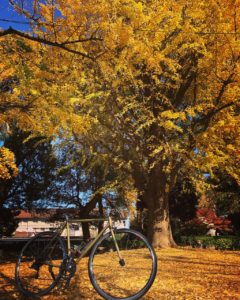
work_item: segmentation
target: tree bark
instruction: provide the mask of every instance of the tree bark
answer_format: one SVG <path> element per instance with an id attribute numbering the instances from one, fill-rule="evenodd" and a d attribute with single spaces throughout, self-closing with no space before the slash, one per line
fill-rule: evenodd
<path id="1" fill-rule="evenodd" d="M 90 212 L 95 208 L 97 203 L 102 200 L 102 195 L 100 194 L 96 194 L 85 206 L 81 206 L 79 215 L 81 219 L 85 219 L 90 217 Z M 90 227 L 89 222 L 82 222 L 83 238 L 87 240 L 90 239 Z"/>
<path id="2" fill-rule="evenodd" d="M 87 222 L 83 222 L 82 225 L 83 235 L 83 239 L 86 240 L 90 239 L 90 232 L 89 223 Z"/>
<path id="3" fill-rule="evenodd" d="M 83 239 L 86 240 L 90 239 L 90 232 L 89 223 L 87 222 L 82 222 L 82 223 Z M 84 206 L 84 208 L 80 210 L 79 216 L 81 219 L 85 219 L 89 217 L 89 215 L 90 214 L 86 213 L 85 208 Z"/>
<path id="4" fill-rule="evenodd" d="M 99 206 L 99 214 L 100 218 L 103 218 L 104 216 L 103 206 L 102 201 L 102 197 L 101 200 L 100 198 L 98 202 Z M 98 226 L 98 232 L 99 234 L 102 230 L 104 226 L 104 222 L 103 221 L 99 221 Z"/>
<path id="5" fill-rule="evenodd" d="M 170 222 L 169 207 L 169 197 L 170 185 L 167 180 L 166 175 L 161 172 L 161 165 L 152 169 L 149 175 L 148 182 L 144 191 L 143 197 L 143 201 L 146 206 L 148 210 L 148 224 L 147 233 L 149 241 L 152 243 L 153 247 L 158 248 L 176 247 L 172 234 Z"/>
<path id="6" fill-rule="evenodd" d="M 144 203 L 142 195 L 139 195 L 138 198 L 139 198 L 136 206 L 137 212 L 137 221 L 136 219 L 137 225 L 136 223 L 137 227 L 137 231 L 138 230 L 144 234 L 147 232 L 144 232 L 146 228 L 146 225 L 144 221 L 144 208 L 147 208 L 144 205 Z"/>
<path id="7" fill-rule="evenodd" d="M 168 197 L 163 195 L 162 197 L 153 199 L 149 199 L 151 203 L 148 209 L 148 238 L 152 244 L 154 248 L 161 248 L 176 247 L 176 243 L 174 241 L 172 234 L 170 222 L 168 202 Z"/>

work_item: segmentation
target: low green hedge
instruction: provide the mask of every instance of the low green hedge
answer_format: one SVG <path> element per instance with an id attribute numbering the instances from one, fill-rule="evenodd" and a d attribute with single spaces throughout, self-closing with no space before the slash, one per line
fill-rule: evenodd
<path id="1" fill-rule="evenodd" d="M 179 240 L 179 244 L 185 246 L 185 245 L 189 245 L 195 248 L 214 248 L 218 250 L 240 250 L 240 237 L 238 236 L 188 236 L 181 236 Z"/>

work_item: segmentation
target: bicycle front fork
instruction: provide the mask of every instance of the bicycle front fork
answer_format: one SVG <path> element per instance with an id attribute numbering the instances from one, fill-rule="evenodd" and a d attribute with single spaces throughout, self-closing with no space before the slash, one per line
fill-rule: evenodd
<path id="1" fill-rule="evenodd" d="M 111 234 L 113 238 L 114 243 L 116 248 L 119 259 L 119 263 L 122 267 L 125 266 L 125 261 L 122 256 L 120 252 L 119 246 L 118 246 L 115 234 L 113 228 L 112 224 L 112 220 L 110 216 L 109 217 L 109 225 Z"/>

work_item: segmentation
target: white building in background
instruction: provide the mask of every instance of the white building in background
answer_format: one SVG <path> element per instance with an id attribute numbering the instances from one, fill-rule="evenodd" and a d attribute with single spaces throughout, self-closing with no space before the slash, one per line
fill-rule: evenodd
<path id="1" fill-rule="evenodd" d="M 51 231 L 55 229 L 60 227 L 61 223 L 60 221 L 51 221 L 51 217 L 55 215 L 62 217 L 67 214 L 72 219 L 80 219 L 77 215 L 77 209 L 50 209 L 46 212 L 42 213 L 33 212 L 29 212 L 21 210 L 20 213 L 16 218 L 18 221 L 18 226 L 15 232 L 14 237 L 19 238 L 24 238 L 33 236 L 40 232 Z M 72 224 L 70 228 L 70 232 L 71 236 L 79 237 L 83 236 L 82 228 L 81 224 Z M 115 225 L 119 228 L 123 228 L 128 226 L 128 221 L 123 220 L 122 222 L 117 221 Z M 95 236 L 98 230 L 96 226 L 90 225 L 90 232 L 91 236 Z M 66 228 L 62 235 L 65 236 L 67 235 Z"/>

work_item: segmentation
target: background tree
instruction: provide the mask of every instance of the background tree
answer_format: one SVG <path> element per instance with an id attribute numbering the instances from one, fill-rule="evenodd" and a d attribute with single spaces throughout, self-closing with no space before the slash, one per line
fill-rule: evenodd
<path id="1" fill-rule="evenodd" d="M 218 214 L 227 216 L 231 221 L 234 231 L 239 232 L 240 228 L 240 188 L 238 183 L 235 178 L 227 173 L 217 169 L 214 173 L 215 175 L 213 179 L 209 178 L 209 181 L 212 185 L 209 195 L 215 204 L 216 210 Z"/>
<path id="2" fill-rule="evenodd" d="M 89 218 L 95 216 L 104 217 L 109 206 L 107 200 L 109 197 L 117 205 L 124 207 L 126 206 L 126 199 L 124 202 L 124 197 L 125 195 L 116 180 L 118 175 L 112 168 L 108 161 L 99 155 L 95 158 L 93 153 L 94 149 L 89 150 L 87 143 L 80 143 L 75 140 L 78 138 L 73 136 L 71 139 L 67 139 L 59 140 L 59 144 L 55 144 L 55 148 L 57 153 L 57 162 L 58 166 L 56 170 L 54 181 L 52 181 L 52 195 L 48 199 L 48 203 L 54 206 L 73 207 L 77 209 L 77 213 L 80 218 Z M 83 234 L 85 239 L 90 238 L 89 223 L 82 223 L 83 229 Z M 101 222 L 97 225 L 100 231 L 103 224 Z"/>
<path id="3" fill-rule="evenodd" d="M 73 89 L 71 85 L 66 83 L 65 78 L 69 75 L 66 73 L 60 75 L 59 69 L 55 69 L 56 56 L 60 53 L 51 54 L 51 49 L 43 49 L 40 44 L 29 41 L 20 36 L 16 38 L 8 36 L 1 39 L 0 48 L 1 66 L 0 89 L 0 95 L 1 99 L 0 108 L 0 126 L 3 133 L 7 130 L 10 133 L 12 129 L 10 125 L 16 124 L 19 129 L 34 135 L 56 137 L 63 129 L 69 133 L 71 128 L 75 128 L 79 131 L 88 126 L 87 115 L 84 119 L 74 113 L 72 103 L 68 101 Z M 9 157 L 9 164 L 13 164 L 13 156 Z M 70 58 L 64 62 L 66 64 L 70 63 Z M 1 166 L 4 171 L 4 162 L 2 162 Z M 7 154 L 0 150 L 7 158 Z M 46 51 L 49 56 L 44 55 Z"/>
<path id="4" fill-rule="evenodd" d="M 14 209 L 25 209 L 29 210 L 46 205 L 44 205 L 47 200 L 50 193 L 50 188 L 56 166 L 56 159 L 52 149 L 51 142 L 42 137 L 33 137 L 28 133 L 22 132 L 19 128 L 15 127 L 10 135 L 5 138 L 4 145 L 15 154 L 16 165 L 18 169 L 18 175 L 14 178 L 7 180 L 1 180 L 1 191 L 0 198 L 1 208 L 4 207 Z"/>
<path id="5" fill-rule="evenodd" d="M 198 198 L 199 198 L 196 192 L 195 188 L 190 180 L 186 177 L 185 178 L 181 178 L 181 182 L 179 179 L 176 183 L 170 195 L 170 214 L 172 218 L 177 218 L 184 222 L 193 219 L 196 215 L 196 211 L 198 203 Z"/>
<path id="6" fill-rule="evenodd" d="M 191 220 L 195 218 L 199 200 L 199 197 L 193 184 L 189 178 L 186 175 L 182 174 L 181 178 L 177 181 L 169 196 L 169 208 L 170 212 L 171 224 L 172 229 L 174 238 L 177 242 L 179 240 L 180 236 L 186 234 L 186 228 Z M 194 234 L 193 230 L 191 234 Z"/>
<path id="7" fill-rule="evenodd" d="M 18 223 L 15 217 L 19 212 L 17 211 L 13 213 L 10 209 L 5 208 L 1 208 L 0 211 L 0 237 L 3 236 L 11 236 L 11 235 L 15 230 L 17 227 Z"/>

